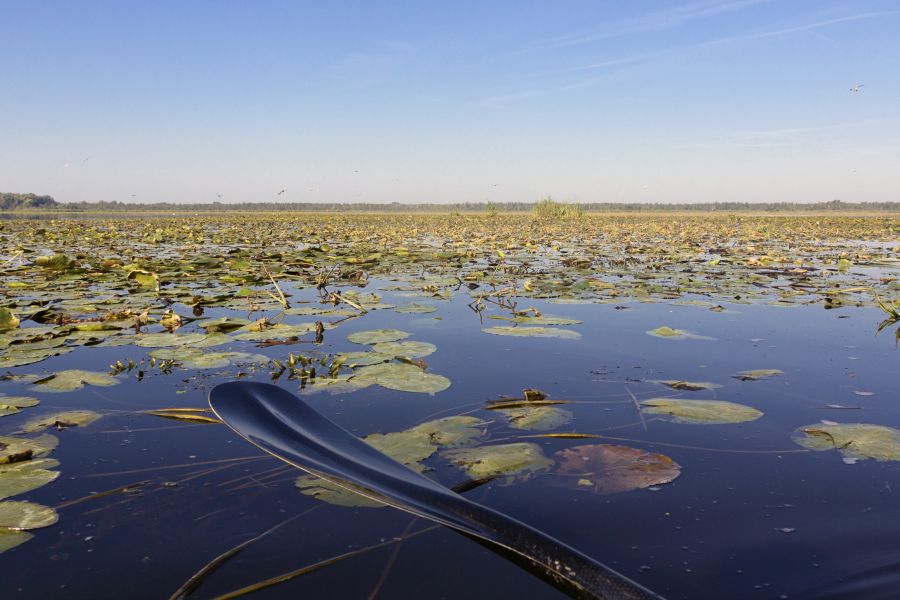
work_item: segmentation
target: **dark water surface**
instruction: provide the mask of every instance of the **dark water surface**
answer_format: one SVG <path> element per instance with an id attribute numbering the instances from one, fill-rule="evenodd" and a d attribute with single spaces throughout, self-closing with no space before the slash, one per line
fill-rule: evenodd
<path id="1" fill-rule="evenodd" d="M 451 388 L 433 395 L 393 391 L 375 386 L 350 393 L 319 392 L 305 397 L 319 411 L 359 435 L 402 430 L 428 419 L 467 412 L 488 420 L 496 415 L 480 409 L 486 401 L 537 387 L 553 398 L 572 400 L 573 421 L 558 430 L 600 434 L 613 440 L 531 439 L 547 454 L 585 443 L 619 443 L 669 455 L 683 470 L 673 482 L 653 488 L 603 496 L 554 485 L 550 474 L 509 485 L 493 482 L 466 493 L 469 497 L 532 524 L 670 598 L 894 598 L 900 585 L 900 466 L 867 459 L 848 465 L 837 451 L 809 452 L 790 439 L 795 429 L 824 420 L 900 426 L 900 359 L 891 330 L 874 335 L 883 314 L 876 308 L 723 304 L 722 313 L 701 305 L 629 302 L 621 304 L 530 302 L 545 313 L 582 319 L 580 340 L 505 337 L 484 334 L 480 328 L 506 323 L 480 319 L 467 305 L 472 299 L 460 293 L 430 314 L 402 314 L 382 309 L 327 331 L 319 351 L 361 350 L 345 337 L 359 330 L 398 328 L 439 349 L 425 359 L 430 371 L 450 378 Z M 207 598 L 429 526 L 395 510 L 335 507 L 298 493 L 292 472 L 219 425 L 197 425 L 134 413 L 167 406 L 204 407 L 210 387 L 237 376 L 268 382 L 269 367 L 162 372 L 150 369 L 140 382 L 131 371 L 118 387 L 90 387 L 64 394 L 40 394 L 21 381 L 0 382 L 2 393 L 39 396 L 41 409 L 91 409 L 105 416 L 87 427 L 58 431 L 59 480 L 19 498 L 59 508 L 59 523 L 36 531 L 34 539 L 1 556 L 0 598 L 166 598 L 212 558 L 293 516 L 301 515 L 225 562 L 190 597 Z M 393 545 L 373 550 L 253 594 L 255 598 L 368 598 L 380 583 L 379 598 L 559 598 L 559 592 L 469 539 L 441 528 Z M 748 424 L 683 425 L 639 414 L 630 393 L 640 400 L 660 396 L 728 400 L 758 408 L 765 416 Z M 36 373 L 72 368 L 104 372 L 114 360 L 146 359 L 146 347 L 85 347 L 11 372 Z M 247 341 L 214 349 L 258 352 L 283 360 L 289 350 L 305 352 L 311 345 L 256 347 Z M 679 393 L 651 381 L 663 379 L 710 381 L 723 386 L 714 390 Z M 715 339 L 662 339 L 645 333 L 663 324 Z M 756 382 L 731 377 L 741 371 L 772 368 L 784 374 Z M 449 486 L 466 478 L 436 459 L 434 475 Z M 3 432 L 11 432 L 39 409 L 2 419 Z M 502 426 L 490 432 L 494 440 L 532 434 Z M 385 292 L 382 301 L 400 305 L 426 300 Z M 68 502 L 131 484 L 133 490 Z M 299 394 L 299 382 L 282 380 L 278 384 Z M 316 299 L 314 291 L 300 290 L 295 298 Z M 239 314 L 213 308 L 205 316 Z"/>

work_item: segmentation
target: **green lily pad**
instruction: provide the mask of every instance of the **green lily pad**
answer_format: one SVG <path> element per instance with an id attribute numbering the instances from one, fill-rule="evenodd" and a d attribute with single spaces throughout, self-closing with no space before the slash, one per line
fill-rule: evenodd
<path id="1" fill-rule="evenodd" d="M 16 531 L 4 529 L 0 529 L 0 553 L 13 548 L 33 538 L 33 534 L 22 531 Z"/>
<path id="2" fill-rule="evenodd" d="M 260 330 L 255 324 L 252 324 L 240 329 L 240 333 L 234 335 L 233 339 L 244 341 L 282 340 L 294 337 L 299 337 L 316 330 L 316 323 L 302 323 L 293 325 L 277 324 Z M 325 327 L 327 329 L 331 327 L 326 324 Z"/>
<path id="3" fill-rule="evenodd" d="M 50 427 L 55 427 L 58 429 L 77 426 L 82 427 L 89 425 L 101 417 L 99 413 L 87 410 L 77 410 L 75 411 L 68 411 L 40 416 L 29 420 L 22 427 L 22 432 L 27 433 L 32 433 Z"/>
<path id="4" fill-rule="evenodd" d="M 221 317 L 214 319 L 208 319 L 195 323 L 200 327 L 210 333 L 215 332 L 220 332 L 227 333 L 241 328 L 252 323 L 247 319 L 232 317 Z"/>
<path id="5" fill-rule="evenodd" d="M 863 459 L 873 459 L 879 461 L 900 461 L 900 430 L 887 426 L 853 423 L 844 424 L 832 423 L 818 423 L 798 428 L 792 435 L 792 439 L 799 445 L 818 451 L 837 449 L 845 458 L 846 462 Z"/>
<path id="6" fill-rule="evenodd" d="M 641 411 L 650 414 L 669 415 L 674 422 L 694 424 L 725 424 L 752 421 L 760 417 L 764 414 L 755 408 L 731 402 L 714 400 L 692 400 L 665 398 L 656 398 L 641 401 Z"/>
<path id="7" fill-rule="evenodd" d="M 37 405 L 40 402 L 35 398 L 23 396 L 10 396 L 0 395 L 0 417 L 20 412 L 22 408 L 32 407 Z"/>
<path id="8" fill-rule="evenodd" d="M 462 469 L 473 479 L 481 479 L 499 476 L 507 476 L 509 480 L 527 478 L 535 473 L 548 470 L 554 462 L 547 458 L 536 443 L 513 443 L 506 444 L 457 449 L 444 451 L 440 454 L 456 466 Z"/>
<path id="9" fill-rule="evenodd" d="M 372 345 L 372 351 L 392 357 L 396 356 L 400 356 L 408 358 L 419 358 L 427 356 L 435 352 L 437 347 L 431 343 L 416 341 L 401 341 L 397 342 L 383 342 Z"/>
<path id="10" fill-rule="evenodd" d="M 517 429 L 543 431 L 554 429 L 571 421 L 573 414 L 569 411 L 549 406 L 519 406 L 517 407 L 496 410 L 508 418 L 511 426 Z"/>
<path id="11" fill-rule="evenodd" d="M 142 289 L 159 291 L 160 287 L 159 277 L 156 273 L 152 273 L 141 269 L 137 269 L 129 272 L 127 278 L 135 286 Z"/>
<path id="12" fill-rule="evenodd" d="M 391 329 L 381 329 L 377 330 L 362 331 L 353 333 L 346 337 L 350 342 L 358 344 L 375 344 L 389 342 L 393 342 L 407 338 L 410 334 L 401 330 Z"/>
<path id="13" fill-rule="evenodd" d="M 166 348 L 149 352 L 150 356 L 159 360 L 174 360 L 180 363 L 182 367 L 189 369 L 223 368 L 233 364 L 267 364 L 271 359 L 265 355 L 242 352 L 215 352 L 205 353 L 201 350 L 190 347 L 171 349 Z"/>
<path id="14" fill-rule="evenodd" d="M 455 447 L 467 445 L 483 435 L 486 421 L 470 416 L 460 415 L 429 421 L 403 431 L 383 434 L 377 433 L 371 434 L 362 439 L 366 442 L 398 461 L 415 470 L 423 471 L 424 467 L 419 463 L 432 455 L 440 447 Z"/>
<path id="15" fill-rule="evenodd" d="M 0 500 L 37 489 L 53 481 L 59 476 L 60 472 L 48 470 L 59 466 L 58 460 L 50 459 L 38 459 L 0 465 Z"/>
<path id="16" fill-rule="evenodd" d="M 20 319 L 13 313 L 8 308 L 0 307 L 0 331 L 4 331 L 17 328 L 20 323 Z"/>
<path id="17" fill-rule="evenodd" d="M 555 472 L 566 477 L 559 477 L 557 481 L 579 490 L 589 490 L 599 494 L 611 494 L 645 488 L 670 482 L 680 475 L 680 466 L 667 456 L 621 445 L 595 444 L 577 446 L 557 452 L 558 466 Z"/>
<path id="18" fill-rule="evenodd" d="M 654 380 L 653 383 L 658 383 L 669 387 L 678 390 L 695 391 L 717 389 L 721 387 L 721 385 L 709 382 L 700 382 L 680 380 Z"/>
<path id="19" fill-rule="evenodd" d="M 415 365 L 390 363 L 384 363 L 362 367 L 356 370 L 350 379 L 351 382 L 376 384 L 389 389 L 400 391 L 435 394 L 446 389 L 450 386 L 450 381 L 444 376 L 427 373 Z"/>
<path id="20" fill-rule="evenodd" d="M 189 346 L 196 348 L 201 347 L 210 347 L 227 343 L 232 340 L 227 335 L 218 332 L 209 334 L 201 333 L 178 333 L 162 332 L 160 333 L 154 333 L 142 334 L 135 337 L 133 343 L 138 346 L 152 348 L 174 347 Z"/>
<path id="21" fill-rule="evenodd" d="M 408 305 L 395 308 L 395 312 L 409 314 L 427 314 L 436 312 L 437 308 L 433 305 L 427 304 L 413 303 Z"/>
<path id="22" fill-rule="evenodd" d="M 58 393 L 74 391 L 82 388 L 86 385 L 105 387 L 117 385 L 121 381 L 106 373 L 77 370 L 64 370 L 35 381 L 30 389 L 38 391 Z"/>
<path id="23" fill-rule="evenodd" d="M 352 368 L 382 363 L 392 360 L 393 355 L 388 355 L 373 351 L 360 351 L 356 352 L 347 352 L 336 355 L 335 361 L 341 361 L 342 365 Z"/>
<path id="24" fill-rule="evenodd" d="M 319 500 L 333 505 L 360 508 L 383 508 L 384 504 L 343 488 L 337 485 L 313 475 L 301 475 L 295 479 L 295 485 L 304 495 L 311 496 Z"/>
<path id="25" fill-rule="evenodd" d="M 287 309 L 283 311 L 285 315 L 306 316 L 314 315 L 337 316 L 352 316 L 359 313 L 354 310 L 340 309 L 328 306 L 301 306 Z"/>
<path id="26" fill-rule="evenodd" d="M 732 376 L 742 381 L 754 381 L 769 378 L 783 374 L 783 371 L 776 369 L 759 369 L 757 370 L 743 371 Z"/>
<path id="27" fill-rule="evenodd" d="M 38 363 L 51 357 L 66 354 L 72 351 L 72 348 L 60 347 L 50 349 L 36 350 L 29 350 L 16 347 L 10 347 L 0 358 L 0 369 L 10 368 L 20 366 Z"/>
<path id="28" fill-rule="evenodd" d="M 58 444 L 58 438 L 49 434 L 44 434 L 32 438 L 0 436 L 0 464 L 5 464 L 14 463 L 33 458 L 47 456 Z"/>
<path id="29" fill-rule="evenodd" d="M 318 377 L 314 379 L 310 379 L 305 387 L 301 388 L 300 394 L 311 394 L 323 391 L 327 391 L 331 394 L 338 394 L 349 393 L 364 389 L 374 384 L 373 380 L 354 380 L 350 374 L 343 374 L 336 377 Z"/>
<path id="30" fill-rule="evenodd" d="M 0 505 L 0 528 L 5 528 L 13 530 L 27 530 L 45 527 L 55 524 L 58 520 L 58 516 L 55 510 L 49 507 L 34 503 L 21 501 L 2 501 Z"/>
<path id="31" fill-rule="evenodd" d="M 482 332 L 494 335 L 521 337 L 533 337 L 548 338 L 571 339 L 580 339 L 580 333 L 570 330 L 548 327 L 532 327 L 526 326 L 522 327 L 504 326 L 483 328 Z"/>
<path id="32" fill-rule="evenodd" d="M 712 337 L 695 334 L 686 330 L 676 329 L 666 326 L 662 326 L 655 329 L 647 331 L 646 333 L 652 336 L 668 339 L 684 339 L 707 340 L 716 340 Z"/>
<path id="33" fill-rule="evenodd" d="M 530 325 L 574 325 L 581 324 L 583 321 L 576 319 L 553 315 L 545 315 L 535 316 L 521 315 L 513 317 L 504 317 L 495 315 L 490 317 L 492 319 L 506 320 L 521 324 Z"/>

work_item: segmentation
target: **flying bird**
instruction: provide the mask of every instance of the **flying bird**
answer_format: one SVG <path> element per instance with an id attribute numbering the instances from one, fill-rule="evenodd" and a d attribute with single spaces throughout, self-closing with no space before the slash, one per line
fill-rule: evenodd
<path id="1" fill-rule="evenodd" d="M 283 194 L 286 190 L 285 189 L 281 189 L 276 195 L 280 195 L 279 196 Z"/>
<path id="2" fill-rule="evenodd" d="M 850 91 L 853 92 L 860 92 L 860 90 L 863 86 L 864 88 L 864 84 L 859 84 L 852 87 L 851 86 Z"/>

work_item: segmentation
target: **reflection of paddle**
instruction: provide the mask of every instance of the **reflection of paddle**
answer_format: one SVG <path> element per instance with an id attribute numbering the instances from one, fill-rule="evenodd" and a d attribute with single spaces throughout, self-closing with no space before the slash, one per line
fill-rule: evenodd
<path id="1" fill-rule="evenodd" d="M 212 410 L 230 427 L 247 440 L 279 459 L 348 490 L 434 522 L 445 525 L 474 538 L 574 597 L 613 600 L 661 598 L 660 596 L 549 536 L 519 521 L 471 501 L 395 461 L 329 420 L 288 391 L 271 384 L 238 381 L 219 385 L 212 389 L 209 400 Z"/>

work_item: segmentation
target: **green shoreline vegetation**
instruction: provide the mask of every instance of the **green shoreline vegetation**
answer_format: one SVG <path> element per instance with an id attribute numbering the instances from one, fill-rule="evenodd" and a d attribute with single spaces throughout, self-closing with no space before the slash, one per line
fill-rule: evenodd
<path id="1" fill-rule="evenodd" d="M 677 203 L 557 202 L 548 196 L 535 202 L 463 202 L 442 204 L 426 203 L 256 202 L 224 203 L 220 202 L 183 204 L 166 202 L 138 203 L 114 201 L 80 202 L 60 202 L 50 196 L 31 193 L 0 193 L 0 212 L 79 213 L 160 212 L 206 212 L 219 213 L 242 212 L 318 212 L 459 213 L 482 213 L 487 214 L 531 212 L 534 216 L 576 218 L 585 213 L 695 212 L 802 213 L 837 213 L 842 212 L 863 213 L 900 212 L 900 202 L 863 202 L 857 203 L 834 200 L 811 203 L 789 202 L 725 202 Z"/>

